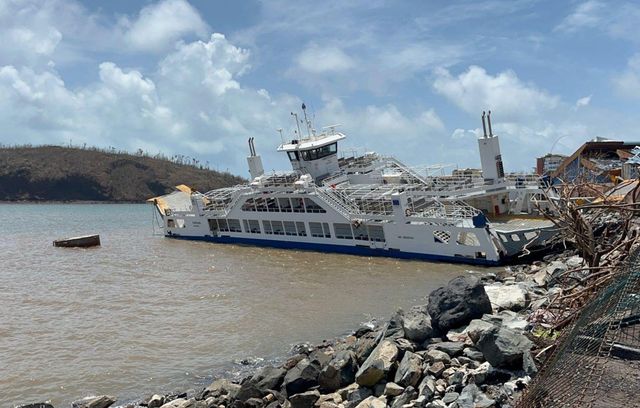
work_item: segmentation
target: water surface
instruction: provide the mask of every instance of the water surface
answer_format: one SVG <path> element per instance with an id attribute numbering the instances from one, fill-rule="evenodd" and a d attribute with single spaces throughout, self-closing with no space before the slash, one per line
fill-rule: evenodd
<path id="1" fill-rule="evenodd" d="M 234 362 L 250 357 L 272 358 L 285 355 L 293 344 L 304 341 L 317 342 L 344 334 L 371 318 L 387 318 L 396 308 L 421 303 L 428 292 L 467 270 L 467 266 L 410 261 L 173 240 L 153 235 L 151 206 L 144 205 L 50 204 L 0 204 L 0 406 L 50 399 L 56 407 L 68 405 L 70 401 L 91 394 L 113 394 L 122 402 L 148 393 L 186 389 L 204 383 L 211 376 L 237 367 Z M 53 248 L 52 239 L 100 232 L 103 246 L 90 249 Z"/>

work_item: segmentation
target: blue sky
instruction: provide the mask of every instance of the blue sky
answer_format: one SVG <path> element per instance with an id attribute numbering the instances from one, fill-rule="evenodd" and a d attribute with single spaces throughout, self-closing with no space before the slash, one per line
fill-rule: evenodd
<path id="1" fill-rule="evenodd" d="M 343 146 L 391 154 L 413 165 L 442 163 L 478 167 L 477 144 L 482 110 L 492 109 L 495 133 L 499 133 L 507 171 L 525 171 L 535 166 L 535 157 L 550 151 L 568 153 L 595 136 L 626 140 L 640 140 L 637 130 L 640 119 L 640 6 L 637 2 L 589 0 L 560 2 L 539 0 L 488 1 L 242 1 L 172 0 L 148 1 L 0 0 L 0 144 L 81 144 L 192 156 L 246 177 L 246 140 L 253 135 L 267 169 L 287 169 L 286 159 L 274 150 L 280 139 L 276 129 L 289 133 L 295 127 L 289 116 L 304 101 L 314 115 L 316 127 L 337 123 L 348 137 Z"/>

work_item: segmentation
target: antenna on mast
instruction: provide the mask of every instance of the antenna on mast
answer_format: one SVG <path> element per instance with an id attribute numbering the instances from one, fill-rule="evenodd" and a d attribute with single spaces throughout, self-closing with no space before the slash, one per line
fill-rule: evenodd
<path id="1" fill-rule="evenodd" d="M 302 108 L 308 133 L 308 136 L 311 137 L 310 125 L 309 121 L 307 117 L 306 110 L 306 106 L 304 102 L 302 104 Z"/>
<path id="2" fill-rule="evenodd" d="M 489 110 L 488 112 L 487 119 L 489 131 L 489 136 L 492 137 L 493 137 L 491 124 L 491 120 L 490 115 L 491 115 L 491 111 Z"/>
<path id="3" fill-rule="evenodd" d="M 295 118 L 295 120 L 297 127 L 298 136 L 299 138 L 301 137 L 301 133 L 299 123 L 298 117 L 296 113 L 292 112 L 291 111 L 291 115 Z"/>
<path id="4" fill-rule="evenodd" d="M 281 139 L 281 141 L 284 145 L 283 130 L 282 128 L 278 128 L 277 131 L 279 132 Z"/>

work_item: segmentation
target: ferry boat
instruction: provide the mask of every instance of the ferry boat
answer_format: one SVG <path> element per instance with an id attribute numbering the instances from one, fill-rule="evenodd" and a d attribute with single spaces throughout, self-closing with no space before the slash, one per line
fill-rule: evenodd
<path id="1" fill-rule="evenodd" d="M 548 200 L 536 175 L 505 175 L 498 137 L 492 133 L 490 112 L 482 115 L 484 135 L 478 139 L 481 170 L 455 170 L 449 175 L 437 174 L 438 166 L 420 170 L 406 165 L 396 158 L 371 152 L 340 156 L 338 146 L 347 137 L 333 125 L 316 132 L 303 106 L 304 120 L 292 113 L 297 125 L 293 138 L 283 142 L 276 150 L 288 155 L 292 171 L 266 174 L 260 156 L 256 153 L 254 138 L 249 139 L 249 155 L 247 159 L 251 181 L 247 184 L 200 193 L 182 185 L 175 192 L 151 199 L 161 217 L 165 236 L 171 238 L 355 254 L 491 265 L 495 265 L 544 245 L 555 234 L 554 225 L 539 215 Z M 307 128 L 304 136 L 301 130 L 301 123 Z"/>

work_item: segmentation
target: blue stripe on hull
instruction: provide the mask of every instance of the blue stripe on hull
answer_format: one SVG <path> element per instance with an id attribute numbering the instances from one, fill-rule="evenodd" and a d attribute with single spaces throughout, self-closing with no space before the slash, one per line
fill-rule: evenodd
<path id="1" fill-rule="evenodd" d="M 287 249 L 297 249 L 324 252 L 330 252 L 365 256 L 388 257 L 406 259 L 417 259 L 441 262 L 461 263 L 477 265 L 493 266 L 500 265 L 500 261 L 493 261 L 485 259 L 478 259 L 430 254 L 407 252 L 394 250 L 376 249 L 368 247 L 312 243 L 291 241 L 271 240 L 225 236 L 220 237 L 204 236 L 189 236 L 165 235 L 165 237 L 178 239 L 189 240 L 204 241 L 216 243 L 225 243 L 269 247 Z"/>

